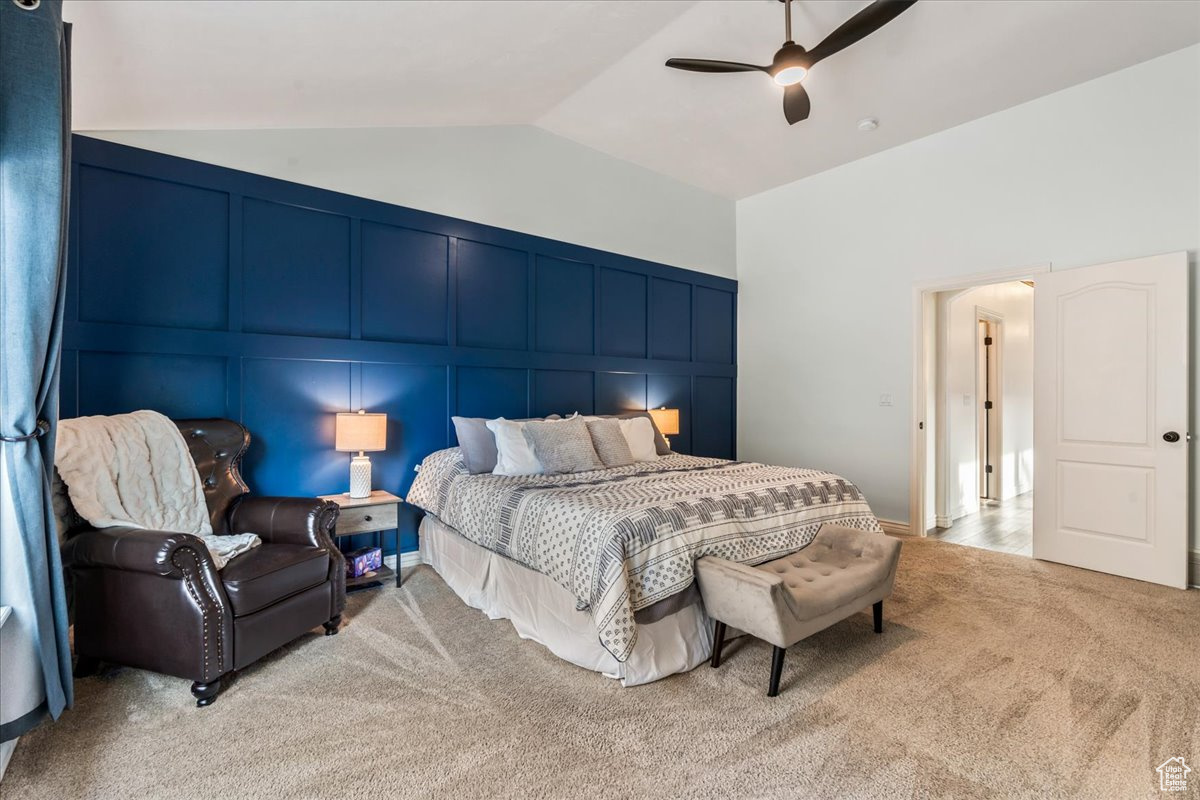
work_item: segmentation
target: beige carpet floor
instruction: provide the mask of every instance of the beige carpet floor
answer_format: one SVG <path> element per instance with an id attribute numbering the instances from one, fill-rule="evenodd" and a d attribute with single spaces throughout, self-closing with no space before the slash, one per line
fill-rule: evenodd
<path id="1" fill-rule="evenodd" d="M 864 613 L 790 649 L 780 697 L 765 698 L 770 648 L 744 638 L 729 645 L 726 663 L 633 689 L 571 666 L 461 603 L 428 567 L 415 568 L 401 591 L 391 587 L 352 596 L 346 625 L 336 638 L 311 634 L 240 674 L 211 708 L 195 709 L 185 681 L 129 669 L 77 682 L 76 708 L 21 740 L 0 790 L 4 798 L 120 798 L 511 797 L 1130 798 L 1159 796 L 1155 766 L 1178 755 L 1196 767 L 1187 797 L 1200 797 L 1200 591 L 1185 592 L 932 540 L 908 540 L 883 636 L 874 635 Z"/>

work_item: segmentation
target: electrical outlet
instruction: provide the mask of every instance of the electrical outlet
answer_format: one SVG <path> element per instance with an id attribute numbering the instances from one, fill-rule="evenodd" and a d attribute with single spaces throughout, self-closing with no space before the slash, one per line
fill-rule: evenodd
<path id="1" fill-rule="evenodd" d="M 892 393 L 881 393 L 879 397 L 879 406 L 893 406 L 893 397 Z"/>

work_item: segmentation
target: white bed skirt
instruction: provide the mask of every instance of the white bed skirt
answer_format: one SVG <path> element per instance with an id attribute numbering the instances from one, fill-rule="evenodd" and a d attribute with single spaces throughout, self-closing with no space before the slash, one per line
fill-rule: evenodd
<path id="1" fill-rule="evenodd" d="M 601 646 L 596 628 L 588 612 L 576 610 L 574 596 L 546 576 L 473 543 L 430 514 L 425 516 L 419 527 L 420 560 L 431 566 L 467 605 L 482 610 L 490 619 L 508 619 L 521 637 L 540 643 L 561 659 L 620 681 L 626 687 L 649 683 L 673 674 L 688 671 L 710 658 L 712 643 L 711 624 L 698 601 L 647 625 L 641 625 L 634 650 L 626 663 L 619 662 Z"/>

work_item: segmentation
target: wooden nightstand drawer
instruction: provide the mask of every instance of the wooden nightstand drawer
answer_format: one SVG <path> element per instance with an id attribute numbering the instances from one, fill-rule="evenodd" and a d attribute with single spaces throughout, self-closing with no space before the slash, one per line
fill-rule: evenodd
<path id="1" fill-rule="evenodd" d="M 397 505 L 393 503 L 383 505 L 342 508 L 336 523 L 336 534 L 340 536 L 356 533 L 395 529 L 397 525 Z"/>

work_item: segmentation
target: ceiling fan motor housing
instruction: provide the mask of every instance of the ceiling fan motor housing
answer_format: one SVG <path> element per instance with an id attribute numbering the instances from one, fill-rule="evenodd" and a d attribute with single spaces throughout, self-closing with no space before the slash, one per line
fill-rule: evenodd
<path id="1" fill-rule="evenodd" d="M 774 56 L 770 70 L 774 74 L 783 69 L 790 67 L 800 67 L 806 70 L 811 66 L 811 61 L 805 48 L 793 42 L 789 41 L 784 43 Z"/>

